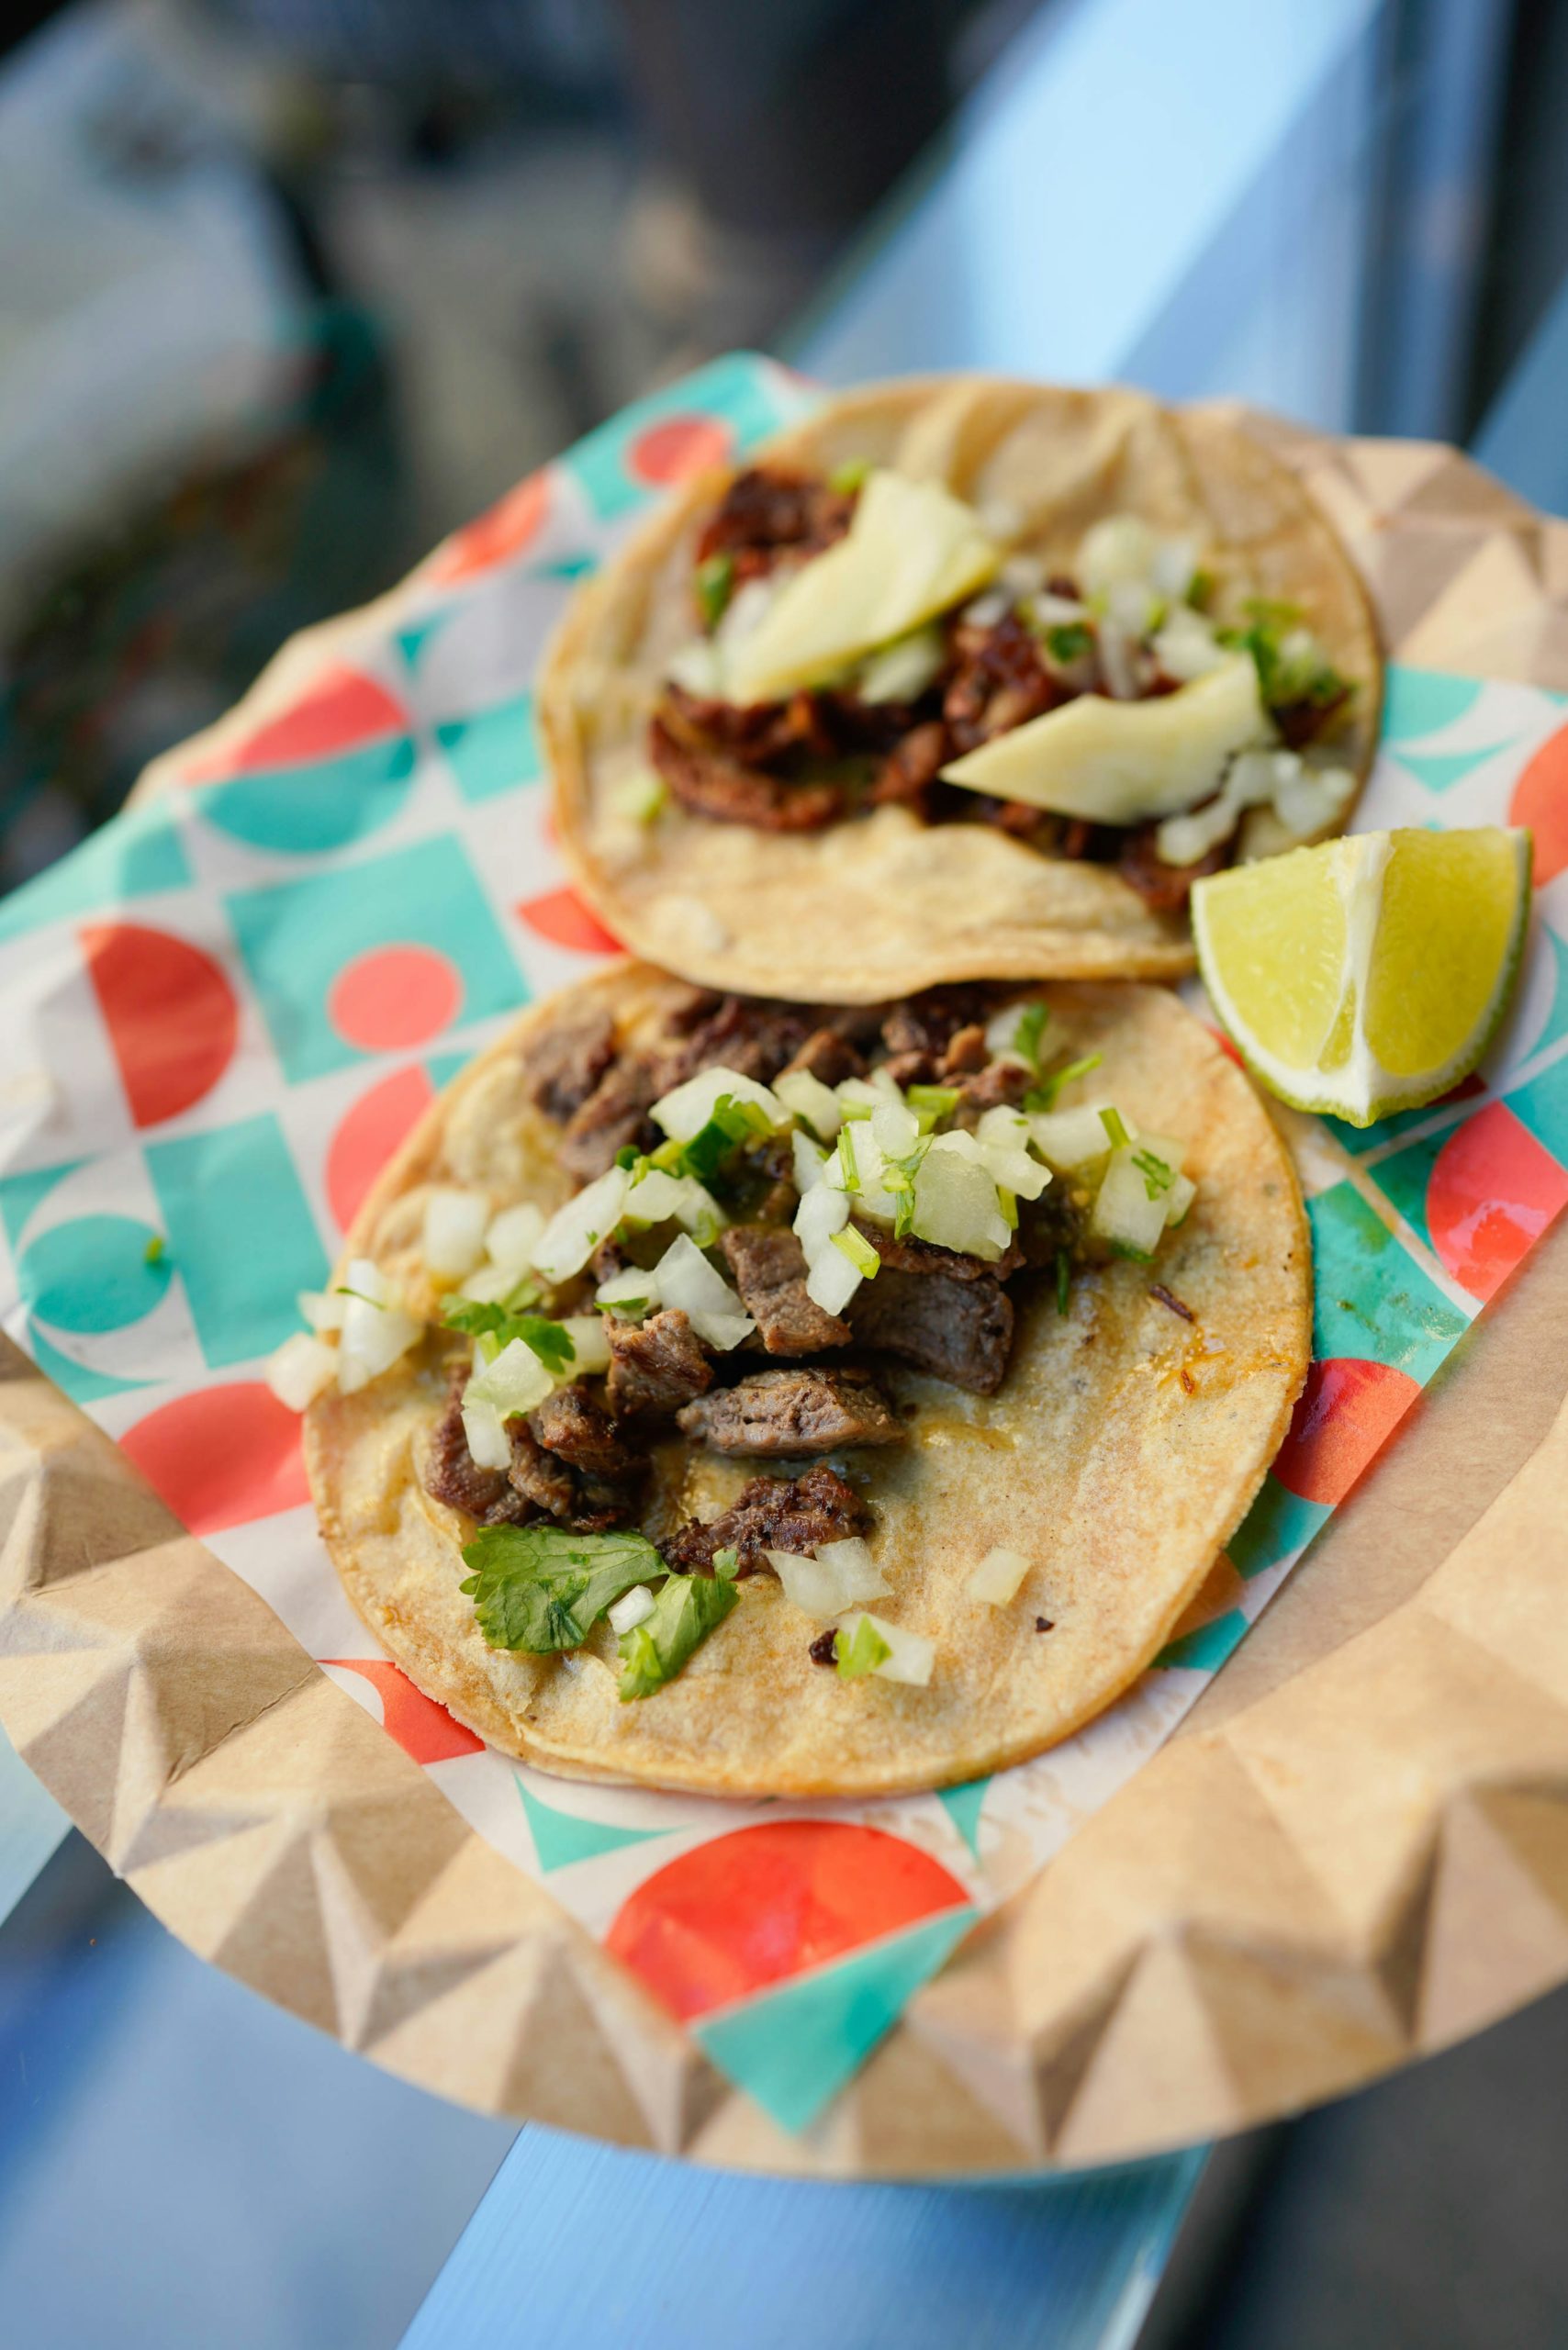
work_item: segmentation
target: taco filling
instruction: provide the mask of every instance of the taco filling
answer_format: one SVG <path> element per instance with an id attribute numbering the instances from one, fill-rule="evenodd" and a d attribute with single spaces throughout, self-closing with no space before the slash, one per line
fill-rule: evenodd
<path id="1" fill-rule="evenodd" d="M 699 525 L 689 586 L 693 635 L 669 657 L 646 731 L 643 819 L 655 815 L 662 793 L 697 818 L 777 833 L 813 832 L 892 804 L 928 824 L 980 821 L 1050 856 L 1110 866 L 1155 912 L 1182 908 L 1193 882 L 1237 856 L 1249 811 L 1270 811 L 1281 842 L 1316 837 L 1344 816 L 1359 779 L 1335 744 L 1357 692 L 1293 609 L 1229 579 L 1221 620 L 1204 547 L 1193 534 L 1160 536 L 1132 513 L 1110 513 L 1087 529 L 1068 568 L 1032 554 L 1009 511 L 969 506 L 946 487 L 852 464 L 826 477 L 773 464 L 739 473 Z"/>
<path id="2" fill-rule="evenodd" d="M 879 1459 L 902 1451 L 935 1395 L 997 1397 L 1008 1383 L 1021 1314 L 1067 1315 L 1080 1271 L 1117 1259 L 1148 1269 L 1148 1293 L 1179 1317 L 1192 1313 L 1153 1273 L 1197 1197 L 1180 1140 L 1140 1128 L 1135 1102 L 1096 1089 L 1101 1056 L 1072 1054 L 1038 998 L 953 985 L 889 1006 L 844 1011 L 678 990 L 656 1025 L 628 1035 L 605 1004 L 590 1002 L 547 1028 L 522 1069 L 525 1099 L 548 1123 L 574 1187 L 553 1213 L 450 1184 L 431 1187 L 422 1203 L 416 1262 L 396 1284 L 372 1259 L 352 1259 L 331 1292 L 304 1301 L 315 1336 L 291 1340 L 274 1366 L 274 1389 L 297 1405 L 330 1388 L 353 1396 L 424 1349 L 442 1383 L 440 1409 L 414 1452 L 425 1498 L 461 1519 L 466 1594 L 489 1647 L 550 1656 L 579 1650 L 603 1617 L 616 1637 L 621 1701 L 646 1700 L 666 1686 L 743 1600 L 736 1585 L 768 1576 L 801 1606 L 801 1648 L 844 1676 L 927 1681 L 935 1642 L 863 1613 L 823 1640 L 821 1623 L 890 1589 L 874 1561 Z M 746 1463 L 745 1480 L 720 1509 L 682 1508 L 671 1449 Z"/>

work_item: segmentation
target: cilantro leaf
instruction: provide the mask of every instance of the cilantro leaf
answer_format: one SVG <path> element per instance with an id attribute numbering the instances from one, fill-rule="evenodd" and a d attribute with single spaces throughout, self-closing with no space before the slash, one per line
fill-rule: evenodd
<path id="1" fill-rule="evenodd" d="M 733 1582 L 737 1577 L 739 1571 L 738 1550 L 732 1547 L 724 1547 L 715 1550 L 712 1561 L 715 1575 L 722 1582 Z"/>
<path id="2" fill-rule="evenodd" d="M 696 599 L 705 629 L 711 632 L 716 628 L 730 602 L 734 588 L 735 566 L 734 554 L 726 551 L 711 555 L 697 566 L 694 582 Z"/>
<path id="3" fill-rule="evenodd" d="M 1064 665 L 1070 665 L 1091 652 L 1093 645 L 1092 632 L 1085 623 L 1072 622 L 1049 627 L 1045 633 L 1047 649 L 1054 659 Z"/>
<path id="4" fill-rule="evenodd" d="M 1071 1260 L 1068 1249 L 1062 1248 L 1056 1252 L 1055 1264 L 1056 1303 L 1058 1316 L 1066 1316 L 1069 1311 L 1071 1279 Z"/>
<path id="5" fill-rule="evenodd" d="M 835 1636 L 834 1647 L 837 1671 L 840 1677 L 854 1678 L 868 1675 L 891 1655 L 891 1647 L 882 1637 L 869 1616 L 861 1616 L 851 1636 L 846 1638 L 846 1628 L 841 1627 Z"/>
<path id="6" fill-rule="evenodd" d="M 830 488 L 837 495 L 850 495 L 859 491 L 871 469 L 870 460 L 866 458 L 854 458 L 844 461 L 833 469 L 828 477 Z"/>
<path id="7" fill-rule="evenodd" d="M 1151 1203 L 1170 1191 L 1174 1183 L 1174 1169 L 1152 1152 L 1143 1149 L 1134 1152 L 1132 1163 L 1144 1177 L 1147 1197 Z"/>
<path id="8" fill-rule="evenodd" d="M 552 1526 L 484 1528 L 463 1548 L 464 1563 L 473 1571 L 459 1588 L 473 1598 L 480 1628 L 491 1648 L 544 1654 L 580 1647 L 598 1617 L 627 1590 L 664 1572 L 663 1561 L 652 1543 L 636 1532 L 587 1534 Z"/>
<path id="9" fill-rule="evenodd" d="M 1040 1045 L 1043 1031 L 1048 1016 L 1047 1007 L 1043 1001 L 1036 1000 L 1025 1006 L 1020 1013 L 1014 1029 L 1013 1049 L 1024 1058 L 1037 1075 L 1039 1069 Z"/>
<path id="10" fill-rule="evenodd" d="M 1320 711 L 1331 709 L 1355 690 L 1352 685 L 1340 675 L 1304 627 L 1300 610 L 1287 603 L 1255 599 L 1247 604 L 1248 627 L 1216 630 L 1216 641 L 1229 649 L 1249 652 L 1255 665 L 1261 699 L 1271 711 L 1304 706 Z"/>
<path id="11" fill-rule="evenodd" d="M 1103 1056 L 1096 1053 L 1070 1062 L 1048 1074 L 1037 1088 L 1031 1090 L 1025 1097 L 1024 1108 L 1030 1113 L 1045 1113 L 1053 1110 L 1061 1091 L 1068 1083 L 1080 1077 L 1091 1073 L 1102 1064 Z"/>
<path id="12" fill-rule="evenodd" d="M 745 1142 L 769 1136 L 774 1131 L 767 1113 L 759 1104 L 738 1100 L 727 1093 L 719 1096 L 706 1124 L 685 1144 L 665 1143 L 653 1155 L 653 1165 L 674 1174 L 693 1176 L 705 1186 L 712 1181 L 725 1161 Z"/>
<path id="13" fill-rule="evenodd" d="M 508 1303 L 473 1300 L 454 1294 L 442 1300 L 442 1326 L 475 1337 L 495 1336 L 498 1352 L 514 1339 L 521 1338 L 552 1373 L 561 1373 L 575 1359 L 575 1344 L 563 1324 L 552 1318 L 517 1310 Z"/>
<path id="14" fill-rule="evenodd" d="M 734 1580 L 670 1574 L 656 1597 L 653 1613 L 620 1638 L 618 1650 L 622 1668 L 619 1693 L 623 1703 L 652 1695 L 678 1674 L 696 1650 L 738 1603 L 739 1594 Z"/>

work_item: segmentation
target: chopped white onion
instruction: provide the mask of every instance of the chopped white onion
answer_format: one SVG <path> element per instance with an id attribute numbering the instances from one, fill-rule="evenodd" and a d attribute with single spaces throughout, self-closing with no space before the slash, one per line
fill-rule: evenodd
<path id="1" fill-rule="evenodd" d="M 1042 588 L 1046 574 L 1045 563 L 1039 556 L 1020 554 L 1010 556 L 998 573 L 997 583 L 1015 599 L 1032 596 Z"/>
<path id="2" fill-rule="evenodd" d="M 721 1351 L 728 1351 L 740 1344 L 756 1327 L 753 1318 L 745 1312 L 738 1293 L 719 1274 L 687 1235 L 674 1241 L 655 1270 L 660 1296 L 666 1307 L 683 1309 L 698 1336 Z"/>
<path id="3" fill-rule="evenodd" d="M 855 1604 L 887 1594 L 890 1589 L 863 1539 L 856 1537 L 819 1546 L 814 1557 L 772 1550 L 766 1553 L 791 1603 L 820 1621 L 829 1620 Z"/>
<path id="4" fill-rule="evenodd" d="M 302 1317 L 313 1331 L 319 1333 L 336 1332 L 342 1328 L 347 1299 L 333 1292 L 302 1292 L 297 1294 L 297 1304 Z"/>
<path id="5" fill-rule="evenodd" d="M 655 1612 L 655 1603 L 654 1595 L 649 1586 L 640 1584 L 633 1587 L 610 1605 L 607 1611 L 607 1617 L 610 1627 L 617 1636 L 622 1636 L 647 1619 Z"/>
<path id="6" fill-rule="evenodd" d="M 1100 624 L 1098 640 L 1101 666 L 1112 698 L 1119 701 L 1138 699 L 1143 682 L 1143 672 L 1136 640 L 1107 616 Z"/>
<path id="7" fill-rule="evenodd" d="M 535 1203 L 524 1202 L 500 1212 L 491 1220 L 484 1237 L 489 1259 L 510 1273 L 515 1280 L 532 1268 L 534 1249 L 545 1228 L 545 1216 Z"/>
<path id="8" fill-rule="evenodd" d="M 629 1181 L 627 1170 L 613 1166 L 563 1205 L 550 1220 L 533 1250 L 533 1266 L 549 1282 L 562 1281 L 581 1270 L 601 1240 L 612 1232 L 621 1219 Z"/>
<path id="9" fill-rule="evenodd" d="M 511 1450 L 502 1415 L 495 1406 L 478 1400 L 470 1403 L 465 1400 L 462 1407 L 462 1416 L 467 1448 L 474 1461 L 481 1468 L 504 1471 L 510 1466 Z"/>
<path id="10" fill-rule="evenodd" d="M 289 1410 L 300 1414 L 336 1380 L 338 1366 L 337 1349 L 307 1332 L 297 1332 L 283 1342 L 270 1359 L 265 1374 L 266 1383 L 273 1395 Z"/>
<path id="11" fill-rule="evenodd" d="M 787 1071 L 775 1080 L 773 1091 L 791 1113 L 803 1118 L 823 1141 L 832 1141 L 843 1122 L 843 1110 L 834 1091 L 807 1069 Z"/>
<path id="12" fill-rule="evenodd" d="M 1031 607 L 1032 616 L 1041 627 L 1053 627 L 1084 622 L 1090 618 L 1090 609 L 1083 601 L 1047 591 L 1034 598 Z"/>
<path id="13" fill-rule="evenodd" d="M 1073 1171 L 1106 1156 L 1111 1145 L 1100 1111 L 1113 1105 L 1095 1102 L 1067 1111 L 1033 1113 L 1028 1119 L 1035 1145 L 1050 1165 L 1063 1171 Z M 1136 1140 L 1136 1131 L 1130 1120 L 1124 1119 L 1124 1126 Z"/>
<path id="14" fill-rule="evenodd" d="M 622 1221 L 644 1225 L 667 1221 L 675 1216 L 685 1200 L 684 1181 L 664 1170 L 650 1168 L 630 1185 L 623 1203 Z"/>
<path id="15" fill-rule="evenodd" d="M 1214 629 L 1204 617 L 1187 605 L 1178 605 L 1152 639 L 1151 647 L 1160 671 L 1180 683 L 1187 683 L 1222 665 L 1228 656 L 1226 649 L 1218 643 Z"/>
<path id="16" fill-rule="evenodd" d="M 934 1137 L 914 1180 L 914 1206 L 911 1228 L 916 1237 L 958 1251 L 993 1260 L 1002 1256 L 1011 1240 L 1011 1229 L 1002 1213 L 996 1182 L 973 1136 L 958 1132 Z"/>
<path id="17" fill-rule="evenodd" d="M 1198 566 L 1198 543 L 1191 537 L 1176 536 L 1159 540 L 1156 543 L 1148 567 L 1148 576 L 1152 586 L 1160 596 L 1174 602 L 1186 597 Z"/>
<path id="18" fill-rule="evenodd" d="M 825 1180 L 803 1193 L 792 1225 L 809 1262 L 814 1262 L 822 1254 L 834 1233 L 844 1228 L 849 1220 L 850 1202 L 844 1191 Z"/>
<path id="19" fill-rule="evenodd" d="M 933 624 L 917 630 L 872 654 L 861 666 L 854 689 L 859 701 L 871 705 L 916 701 L 941 672 L 946 655 L 941 631 Z"/>
<path id="20" fill-rule="evenodd" d="M 1016 1041 L 1020 1023 L 1027 1007 L 1025 1003 L 1015 1002 L 1005 1005 L 993 1014 L 986 1025 L 985 1035 L 987 1046 L 992 1057 L 1014 1060 L 1025 1065 L 1025 1056 L 1017 1049 Z"/>
<path id="21" fill-rule="evenodd" d="M 517 1287 L 521 1275 L 517 1270 L 492 1262 L 485 1264 L 466 1278 L 455 1293 L 459 1297 L 477 1302 L 500 1303 Z"/>
<path id="22" fill-rule="evenodd" d="M 851 1121 L 840 1134 L 840 1153 L 847 1146 L 854 1158 L 857 1186 L 853 1195 L 859 1212 L 874 1220 L 890 1225 L 896 1221 L 899 1201 L 884 1185 L 885 1158 L 875 1136 L 875 1118 L 886 1105 L 880 1103 L 871 1121 Z M 839 1181 L 846 1181 L 841 1158 L 838 1170 Z M 831 1169 L 827 1181 L 834 1180 Z M 914 1139 L 919 1138 L 916 1125 Z"/>
<path id="23" fill-rule="evenodd" d="M 1025 1200 L 1037 1199 L 1051 1180 L 1048 1169 L 1028 1152 L 1032 1136 L 1027 1115 L 999 1104 L 982 1114 L 975 1135 L 988 1167 L 998 1183 Z"/>
<path id="24" fill-rule="evenodd" d="M 711 639 L 697 637 L 678 648 L 666 664 L 666 677 L 672 682 L 699 699 L 723 699 L 725 682 L 722 655 L 717 644 Z"/>
<path id="25" fill-rule="evenodd" d="M 845 1618 L 840 1630 L 846 1649 L 851 1645 L 861 1621 L 868 1621 L 890 1652 L 872 1669 L 875 1676 L 914 1686 L 926 1686 L 931 1680 L 935 1651 L 934 1640 L 893 1625 L 868 1611 Z"/>
<path id="26" fill-rule="evenodd" d="M 464 1390 L 461 1409 L 470 1452 L 479 1466 L 500 1470 L 510 1464 L 510 1442 L 504 1434 L 507 1418 L 524 1415 L 548 1397 L 555 1383 L 553 1374 L 521 1337 L 512 1339 L 488 1365 L 476 1369 Z"/>
<path id="27" fill-rule="evenodd" d="M 725 653 L 731 651 L 760 626 L 790 573 L 782 565 L 767 575 L 744 582 L 730 599 L 715 633 Z"/>
<path id="28" fill-rule="evenodd" d="M 427 1194 L 423 1214 L 422 1252 L 428 1272 L 437 1278 L 459 1279 L 476 1268 L 485 1255 L 487 1226 L 490 1220 L 490 1203 L 485 1192 L 452 1186 L 436 1186 Z"/>
<path id="29" fill-rule="evenodd" d="M 1305 839 L 1336 822 L 1348 807 L 1357 789 L 1356 776 L 1349 769 L 1339 766 L 1310 768 L 1298 761 L 1295 773 L 1280 778 L 1272 795 L 1274 811 L 1283 829 L 1294 838 Z"/>
<path id="30" fill-rule="evenodd" d="M 1106 591 L 1105 609 L 1108 621 L 1133 641 L 1140 641 L 1148 635 L 1159 614 L 1159 600 L 1152 593 L 1148 582 L 1142 579 L 1117 581 Z"/>
<path id="31" fill-rule="evenodd" d="M 423 1323 L 404 1309 L 380 1269 L 371 1259 L 350 1259 L 342 1285 L 353 1293 L 346 1297 L 339 1347 L 338 1376 L 341 1392 L 355 1393 L 398 1360 L 422 1336 Z"/>
<path id="32" fill-rule="evenodd" d="M 1185 1174 L 1178 1173 L 1167 1196 L 1166 1229 L 1174 1229 L 1184 1221 L 1196 1193 L 1197 1185 Z"/>
<path id="33" fill-rule="evenodd" d="M 961 617 L 966 623 L 978 628 L 990 628 L 1004 619 L 1010 608 L 1010 598 L 1004 589 L 994 587 L 977 597 L 962 609 Z"/>
<path id="34" fill-rule="evenodd" d="M 1030 1571 L 1031 1561 L 1020 1552 L 1002 1546 L 994 1546 L 982 1558 L 968 1578 L 966 1588 L 969 1597 L 999 1607 L 1012 1601 Z"/>
<path id="35" fill-rule="evenodd" d="M 1076 566 L 1077 577 L 1090 593 L 1103 593 L 1121 581 L 1148 581 L 1157 556 L 1157 541 L 1148 525 L 1138 517 L 1124 514 L 1108 517 L 1093 525 L 1081 541 Z"/>
<path id="36" fill-rule="evenodd" d="M 839 1103 L 863 1105 L 868 1112 L 887 1098 L 885 1091 L 868 1080 L 857 1077 L 851 1077 L 841 1081 L 834 1090 Z"/>
<path id="37" fill-rule="evenodd" d="M 830 1241 L 814 1259 L 811 1259 L 806 1287 L 808 1296 L 825 1313 L 835 1315 L 841 1314 L 861 1284 L 863 1275 L 850 1259 Z"/>
<path id="38" fill-rule="evenodd" d="M 1151 1198 L 1142 1171 L 1134 1163 L 1134 1147 L 1113 1149 L 1092 1211 L 1091 1229 L 1097 1237 L 1145 1258 L 1152 1256 L 1166 1225 L 1166 1192 L 1160 1192 Z"/>
<path id="39" fill-rule="evenodd" d="M 596 1292 L 596 1304 L 617 1312 L 629 1308 L 650 1312 L 657 1309 L 661 1302 L 656 1273 L 653 1270 L 632 1267 L 599 1284 Z"/>
<path id="40" fill-rule="evenodd" d="M 610 1352 L 602 1317 L 594 1314 L 566 1316 L 561 1325 L 573 1344 L 573 1357 L 562 1378 L 570 1379 L 585 1374 L 608 1371 L 610 1360 Z"/>
<path id="41" fill-rule="evenodd" d="M 884 1102 L 873 1112 L 870 1123 L 871 1136 L 883 1158 L 898 1160 L 907 1157 L 920 1140 L 920 1125 L 914 1115 L 902 1102 Z"/>
<path id="42" fill-rule="evenodd" d="M 827 1155 L 821 1147 L 798 1129 L 791 1136 L 794 1179 L 797 1190 L 803 1196 L 823 1181 Z"/>
<path id="43" fill-rule="evenodd" d="M 665 1134 L 676 1142 L 690 1142 L 709 1123 L 720 1097 L 726 1095 L 761 1109 L 775 1130 L 790 1126 L 790 1115 L 781 1100 L 768 1087 L 721 1064 L 705 1069 L 654 1103 L 649 1114 Z"/>
<path id="44" fill-rule="evenodd" d="M 610 790 L 609 802 L 611 812 L 624 823 L 641 826 L 648 825 L 660 814 L 667 802 L 668 791 L 663 778 L 651 767 L 639 766 L 619 778 Z"/>

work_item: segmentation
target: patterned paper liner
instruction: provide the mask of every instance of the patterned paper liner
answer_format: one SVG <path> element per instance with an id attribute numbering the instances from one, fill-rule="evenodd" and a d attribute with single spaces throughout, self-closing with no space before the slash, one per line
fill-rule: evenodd
<path id="1" fill-rule="evenodd" d="M 1018 1890 L 1170 1735 L 1492 1292 L 1568 1199 L 1568 744 L 1560 698 L 1537 688 L 1394 667 L 1382 752 L 1358 825 L 1531 822 L 1538 834 L 1539 927 L 1518 1003 L 1484 1071 L 1447 1102 L 1363 1134 L 1284 1115 L 1315 1228 L 1317 1318 L 1310 1386 L 1263 1493 L 1179 1634 L 1133 1693 L 1081 1736 L 1029 1765 L 941 1796 L 852 1806 L 734 1805 L 556 1781 L 491 1753 L 368 1647 L 315 1536 L 294 1423 L 260 1385 L 261 1360 L 295 1325 L 295 1292 L 319 1285 L 369 1181 L 436 1091 L 522 1002 L 588 969 L 614 946 L 565 883 L 548 833 L 528 683 L 562 599 L 659 487 L 768 431 L 806 396 L 767 362 L 734 358 L 630 411 L 452 540 L 267 704 L 163 764 L 178 791 L 148 800 L 0 911 L 0 1208 L 11 1274 L 5 1328 L 112 1436 L 192 1532 L 253 1586 L 326 1672 L 378 1718 L 476 1829 L 621 1959 L 784 2130 L 807 2131 L 977 1918 Z"/>

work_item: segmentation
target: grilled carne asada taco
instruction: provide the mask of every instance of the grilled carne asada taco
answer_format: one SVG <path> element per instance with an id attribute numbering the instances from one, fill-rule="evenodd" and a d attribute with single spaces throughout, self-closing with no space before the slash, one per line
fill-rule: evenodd
<path id="1" fill-rule="evenodd" d="M 969 977 L 1172 977 L 1192 967 L 1185 898 L 1195 876 L 1338 830 L 1372 763 L 1382 693 L 1376 632 L 1358 575 L 1331 526 L 1286 469 L 1236 424 L 1122 390 L 1070 391 L 975 376 L 905 380 L 834 397 L 735 473 L 709 475 L 677 495 L 575 599 L 547 658 L 538 699 L 564 845 L 584 894 L 626 944 L 695 979 L 812 1000 L 868 1001 Z"/>
<path id="2" fill-rule="evenodd" d="M 274 1360 L 274 1391 L 308 1414 L 307 1460 L 325 1539 L 354 1606 L 420 1686 L 498 1746 L 548 1769 L 715 1794 L 871 1795 L 961 1781 L 1037 1752 L 1106 1707 L 1158 1652 L 1253 1496 L 1282 1437 L 1308 1361 L 1308 1237 L 1288 1158 L 1246 1079 L 1172 995 L 1142 987 L 951 988 L 859 1011 L 702 994 L 646 967 L 627 966 L 533 1008 L 441 1098 L 364 1206 L 332 1291 L 301 1301 L 311 1325 Z"/>

